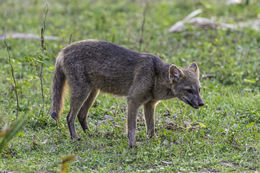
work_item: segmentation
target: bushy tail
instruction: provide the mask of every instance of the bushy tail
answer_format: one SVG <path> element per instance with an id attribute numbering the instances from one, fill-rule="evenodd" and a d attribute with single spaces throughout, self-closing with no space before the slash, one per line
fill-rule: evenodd
<path id="1" fill-rule="evenodd" d="M 60 52 L 56 60 L 55 68 L 54 73 L 52 86 L 51 101 L 51 117 L 55 120 L 57 121 L 62 110 L 64 102 L 64 90 L 66 79 L 62 66 L 63 56 L 64 56 L 62 52 Z"/>

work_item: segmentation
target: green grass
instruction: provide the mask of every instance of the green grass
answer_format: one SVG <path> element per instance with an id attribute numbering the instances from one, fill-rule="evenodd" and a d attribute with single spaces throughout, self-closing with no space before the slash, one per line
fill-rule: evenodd
<path id="1" fill-rule="evenodd" d="M 105 94 L 100 94 L 90 111 L 88 121 L 91 131 L 84 134 L 76 121 L 76 128 L 82 140 L 74 143 L 70 138 L 65 117 L 69 110 L 69 99 L 66 100 L 65 110 L 58 126 L 48 115 L 50 101 L 51 83 L 55 59 L 60 49 L 67 45 L 71 33 L 73 41 L 92 38 L 113 42 L 134 50 L 138 51 L 144 3 L 140 1 L 99 0 L 95 1 L 73 0 L 53 0 L 48 2 L 48 11 L 45 34 L 60 37 L 59 41 L 46 41 L 45 55 L 41 53 L 40 41 L 28 39 L 6 39 L 10 49 L 15 76 L 17 80 L 18 92 L 20 102 L 19 117 L 28 117 L 27 122 L 23 128 L 7 145 L 0 155 L 0 171 L 40 172 L 38 171 L 59 172 L 62 157 L 72 154 L 76 155 L 76 159 L 70 163 L 69 172 L 169 172 L 252 172 L 259 171 L 260 133 L 260 94 L 259 90 L 260 84 L 259 78 L 260 70 L 260 33 L 249 28 L 237 31 L 221 30 L 206 30 L 189 27 L 185 32 L 172 34 L 168 32 L 168 28 L 174 23 L 182 19 L 191 12 L 199 8 L 203 9 L 202 17 L 217 17 L 217 20 L 233 23 L 255 19 L 260 15 L 260 2 L 252 0 L 248 6 L 244 5 L 226 6 L 218 1 L 189 0 L 181 1 L 164 0 L 160 1 L 151 1 L 148 8 L 144 30 L 144 41 L 141 51 L 155 54 L 167 62 L 182 66 L 187 66 L 194 61 L 198 63 L 201 73 L 202 97 L 206 105 L 199 110 L 195 110 L 176 99 L 163 101 L 156 108 L 156 129 L 157 137 L 150 140 L 146 137 L 144 121 L 141 117 L 141 111 L 138 119 L 137 148 L 133 149 L 128 149 L 128 141 L 125 133 L 126 103 L 124 99 Z M 29 1 L 8 0 L 0 2 L 0 34 L 12 32 L 40 34 L 40 30 L 42 26 L 45 7 L 44 1 L 33 0 Z M 0 129 L 11 125 L 15 119 L 16 104 L 13 83 L 6 48 L 1 40 L 0 45 Z M 42 110 L 42 102 L 39 75 L 41 61 L 44 66 L 44 85 L 45 107 Z M 113 119 L 105 119 L 107 114 Z"/>

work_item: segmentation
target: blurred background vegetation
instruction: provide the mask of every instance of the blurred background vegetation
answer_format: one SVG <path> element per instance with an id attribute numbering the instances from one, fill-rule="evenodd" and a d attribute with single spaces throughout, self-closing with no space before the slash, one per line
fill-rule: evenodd
<path id="1" fill-rule="evenodd" d="M 2 134 L 10 134 L 10 129 L 15 129 L 11 136 L 13 139 L 7 144 L 3 135 L 2 143 L 6 143 L 5 147 L 0 154 L 0 171 L 20 171 L 24 172 L 47 171 L 59 171 L 60 158 L 72 154 L 76 154 L 76 159 L 71 162 L 70 171 L 75 172 L 90 171 L 105 172 L 166 171 L 203 172 L 255 171 L 259 170 L 259 136 L 260 103 L 259 99 L 260 49 L 260 30 L 253 21 L 260 21 L 260 1 L 256 0 L 231 1 L 239 3 L 226 5 L 230 1 L 220 0 L 152 0 L 148 1 L 126 0 L 28 0 L 24 1 L 14 0 L 0 0 L 0 127 Z M 92 131 L 84 134 L 78 129 L 84 140 L 76 144 L 70 141 L 68 131 L 66 126 L 65 117 L 69 110 L 68 99 L 60 122 L 58 126 L 47 116 L 49 109 L 52 76 L 56 56 L 62 48 L 72 42 L 89 38 L 106 40 L 136 51 L 147 52 L 157 55 L 165 61 L 180 66 L 187 66 L 194 61 L 198 63 L 201 72 L 202 94 L 206 104 L 201 110 L 196 111 L 176 100 L 163 101 L 157 108 L 157 118 L 156 129 L 159 137 L 150 141 L 146 137 L 144 122 L 141 117 L 141 110 L 138 122 L 138 128 L 137 141 L 141 143 L 136 150 L 128 150 L 125 132 L 125 112 L 126 105 L 124 99 L 105 94 L 101 94 L 90 111 L 89 122 Z M 202 13 L 197 16 L 229 24 L 248 23 L 248 26 L 234 30 L 226 29 L 211 29 L 203 27 L 198 27 L 188 24 L 187 29 L 181 32 L 172 33 L 168 31 L 171 26 L 197 9 L 202 9 Z M 45 44 L 43 52 L 40 39 L 24 38 L 10 38 L 16 34 L 33 34 L 40 38 L 42 28 L 45 22 Z M 16 118 L 16 111 L 17 107 L 15 89 L 19 97 L 18 118 L 26 117 L 26 122 L 18 123 L 19 126 L 25 124 L 20 132 L 13 123 Z M 15 87 L 9 63 L 13 66 L 16 83 Z M 44 105 L 42 100 L 41 87 L 44 94 Z M 7 46 L 2 41 L 6 35 Z M 47 40 L 48 36 L 52 36 L 54 40 Z M 9 61 L 7 48 L 10 54 L 10 62 Z M 43 74 L 41 78 L 41 66 Z"/>

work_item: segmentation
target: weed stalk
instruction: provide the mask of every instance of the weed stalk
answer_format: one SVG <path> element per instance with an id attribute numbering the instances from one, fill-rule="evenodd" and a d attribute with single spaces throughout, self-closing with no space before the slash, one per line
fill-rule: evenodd
<path id="1" fill-rule="evenodd" d="M 13 79 L 14 85 L 14 89 L 16 97 L 16 105 L 17 103 L 16 108 L 16 118 L 18 118 L 19 106 L 19 101 L 17 89 L 16 78 L 15 80 L 14 70 L 13 66 L 11 62 L 11 58 L 9 48 L 7 44 L 6 39 L 4 39 L 4 43 L 8 53 L 8 57 L 9 63 L 11 70 L 11 74 Z"/>
<path id="2" fill-rule="evenodd" d="M 43 25 L 43 27 L 41 29 L 41 52 L 43 56 L 44 54 L 45 46 L 44 31 L 45 33 L 46 23 L 46 19 L 48 11 L 48 6 L 46 2 L 46 8 L 44 16 Z M 41 62 L 40 71 L 39 75 L 41 88 L 42 104 L 42 117 L 43 115 L 43 111 L 45 107 L 44 93 L 43 84 L 43 62 Z"/>
<path id="3" fill-rule="evenodd" d="M 141 30 L 141 34 L 139 40 L 139 53 L 141 51 L 143 42 L 144 40 L 143 35 L 145 27 L 146 15 L 148 7 L 148 1 L 145 1 L 145 5 L 143 11 L 142 19 Z"/>

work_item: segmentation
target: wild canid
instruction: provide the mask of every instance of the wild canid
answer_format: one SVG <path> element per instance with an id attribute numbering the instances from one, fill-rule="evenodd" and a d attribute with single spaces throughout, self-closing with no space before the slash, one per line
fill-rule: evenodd
<path id="1" fill-rule="evenodd" d="M 144 108 L 144 114 L 148 136 L 152 138 L 155 134 L 155 130 L 154 114 L 156 105 L 158 101 L 176 97 L 184 102 L 197 109 L 204 104 L 200 96 L 199 68 L 196 63 L 192 63 L 188 68 L 182 68 L 172 64 L 165 63 L 159 58 L 151 54 L 141 53 L 135 52 L 115 44 L 103 41 L 93 40 L 84 40 L 72 44 L 62 49 L 57 58 L 55 67 L 52 88 L 51 117 L 57 121 L 61 112 L 63 102 L 65 81 L 70 86 L 70 110 L 67 117 L 67 121 L 71 137 L 78 140 L 80 139 L 77 135 L 75 128 L 75 118 L 77 116 L 83 130 L 85 131 L 89 129 L 86 119 L 89 109 L 100 91 L 120 96 L 126 96 L 128 108 L 127 111 L 127 131 L 130 147 L 136 146 L 135 133 L 137 122 L 137 111 L 142 104 Z"/>

